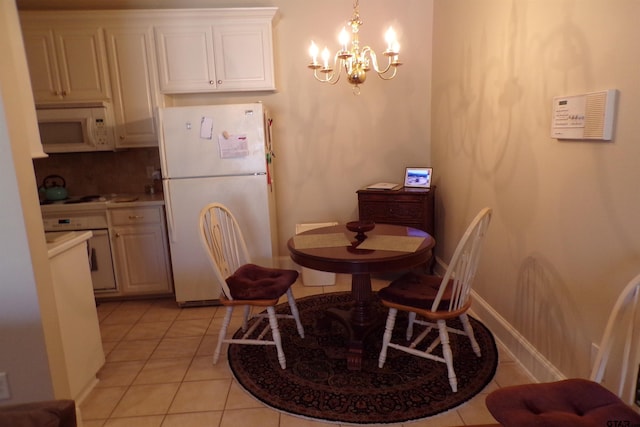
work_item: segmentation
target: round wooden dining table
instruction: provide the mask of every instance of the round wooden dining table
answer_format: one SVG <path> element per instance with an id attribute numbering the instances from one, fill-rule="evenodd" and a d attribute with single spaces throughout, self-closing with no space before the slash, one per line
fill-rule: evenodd
<path id="1" fill-rule="evenodd" d="M 394 250 L 374 249 L 358 249 L 364 241 L 356 239 L 356 233 L 348 230 L 345 225 L 339 225 L 314 229 L 297 235 L 325 234 L 344 233 L 351 245 L 345 246 L 323 247 L 295 247 L 295 237 L 290 238 L 287 244 L 292 260 L 301 266 L 322 271 L 348 274 L 352 275 L 352 285 L 353 307 L 349 310 L 331 309 L 326 313 L 344 325 L 348 332 L 348 342 L 347 365 L 350 370 L 360 370 L 362 365 L 363 340 L 379 320 L 372 316 L 371 304 L 372 298 L 371 273 L 384 273 L 407 269 L 425 264 L 430 260 L 435 241 L 429 234 L 421 230 L 405 226 L 385 224 L 376 224 L 373 230 L 366 232 L 367 238 L 373 236 L 402 236 L 423 238 L 416 250 L 411 252 Z"/>

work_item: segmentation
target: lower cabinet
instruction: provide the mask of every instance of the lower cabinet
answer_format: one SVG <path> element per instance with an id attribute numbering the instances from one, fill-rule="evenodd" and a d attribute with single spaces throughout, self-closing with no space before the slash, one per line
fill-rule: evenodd
<path id="1" fill-rule="evenodd" d="M 116 208 L 109 209 L 110 231 L 118 291 L 116 296 L 131 296 L 157 294 L 168 294 L 172 292 L 172 284 L 166 228 L 163 205 L 154 205 L 153 206 Z M 104 294 L 101 297 L 107 297 L 112 295 Z"/>

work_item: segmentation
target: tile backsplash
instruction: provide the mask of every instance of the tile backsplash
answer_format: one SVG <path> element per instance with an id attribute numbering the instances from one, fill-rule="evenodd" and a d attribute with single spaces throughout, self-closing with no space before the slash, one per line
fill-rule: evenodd
<path id="1" fill-rule="evenodd" d="M 33 160 L 37 184 L 41 186 L 45 177 L 49 175 L 61 175 L 65 180 L 69 196 L 80 196 L 93 194 L 130 193 L 144 193 L 146 185 L 152 184 L 152 180 L 147 174 L 147 169 L 160 170 L 160 164 L 159 152 L 157 148 L 141 148 L 121 151 L 108 152 L 50 154 L 48 158 Z"/>

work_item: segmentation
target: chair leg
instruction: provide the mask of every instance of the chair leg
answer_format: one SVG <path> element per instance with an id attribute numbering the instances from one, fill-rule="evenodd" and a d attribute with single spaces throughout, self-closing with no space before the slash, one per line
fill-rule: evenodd
<path id="1" fill-rule="evenodd" d="M 214 353 L 213 360 L 213 364 L 216 364 L 219 359 L 223 343 L 226 337 L 226 333 L 229 325 L 234 307 L 232 306 L 227 306 L 225 316 L 219 333 L 218 340 Z"/>
<path id="2" fill-rule="evenodd" d="M 437 321 L 442 348 L 444 358 L 447 366 L 450 385 L 454 393 L 457 392 L 457 378 L 453 366 L 453 360 L 452 353 L 449 342 L 449 334 L 448 336 L 446 321 L 441 319 Z"/>
<path id="3" fill-rule="evenodd" d="M 249 305 L 246 305 L 242 307 L 244 307 L 243 314 L 243 320 L 242 329 L 245 333 L 247 331 L 248 327 L 248 321 L 251 308 Z"/>
<path id="4" fill-rule="evenodd" d="M 465 332 L 470 341 L 473 350 L 477 357 L 481 357 L 481 350 L 475 338 L 474 332 L 466 313 L 462 313 L 459 317 L 462 323 Z"/>
<path id="5" fill-rule="evenodd" d="M 406 332 L 406 340 L 408 341 L 412 339 L 414 328 L 414 324 L 416 317 L 416 313 L 414 312 L 409 312 L 408 317 L 408 324 Z"/>
<path id="6" fill-rule="evenodd" d="M 389 308 L 388 316 L 386 322 L 385 331 L 383 336 L 383 340 L 382 347 L 379 357 L 379 368 L 383 367 L 385 362 L 388 348 L 392 335 L 393 330 L 395 323 L 397 313 L 397 309 L 393 308 Z"/>
<path id="7" fill-rule="evenodd" d="M 298 332 L 301 338 L 305 338 L 304 330 L 302 324 L 300 320 L 299 312 L 292 292 L 290 288 L 287 291 L 287 297 L 290 308 L 293 316 L 295 320 Z"/>
<path id="8" fill-rule="evenodd" d="M 281 337 L 276 316 L 274 307 L 270 306 L 267 309 L 269 320 L 272 332 L 272 336 L 276 347 L 278 359 L 282 369 L 286 369 L 286 361 L 284 353 L 282 347 Z"/>

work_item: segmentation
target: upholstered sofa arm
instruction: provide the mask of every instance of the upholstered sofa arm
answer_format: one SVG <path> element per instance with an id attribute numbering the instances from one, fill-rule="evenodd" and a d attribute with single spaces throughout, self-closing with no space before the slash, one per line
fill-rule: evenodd
<path id="1" fill-rule="evenodd" d="M 75 406 L 74 400 L 55 400 L 51 401 L 36 402 L 4 406 L 0 406 L 0 427 L 76 427 L 77 425 Z"/>

